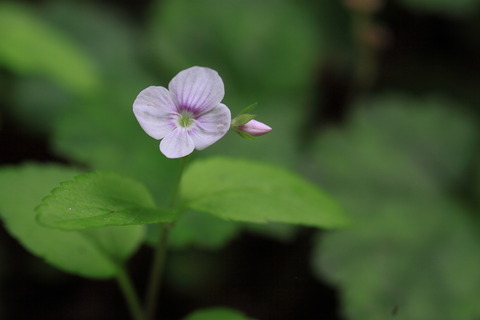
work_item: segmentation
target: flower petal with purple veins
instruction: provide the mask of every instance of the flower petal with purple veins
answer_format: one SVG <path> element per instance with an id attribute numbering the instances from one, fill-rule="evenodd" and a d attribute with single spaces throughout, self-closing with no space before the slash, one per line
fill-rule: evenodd
<path id="1" fill-rule="evenodd" d="M 188 129 L 184 128 L 178 127 L 166 136 L 160 143 L 160 151 L 168 158 L 180 158 L 192 153 L 195 147 L 194 143 L 192 139 L 188 133 Z"/>
<path id="2" fill-rule="evenodd" d="M 169 85 L 169 90 L 163 87 L 149 87 L 139 93 L 133 105 L 133 111 L 140 125 L 147 134 L 158 140 L 163 139 L 160 143 L 160 151 L 169 158 L 179 158 L 188 155 L 195 149 L 202 150 L 222 138 L 230 128 L 231 120 L 230 109 L 220 102 L 224 96 L 224 86 L 222 80 L 216 71 L 203 67 L 192 67 L 177 74 L 171 81 Z"/>
<path id="3" fill-rule="evenodd" d="M 220 103 L 220 104 L 207 112 L 202 114 L 195 119 L 195 128 L 189 133 L 195 144 L 195 148 L 198 150 L 203 150 L 223 137 L 230 128 L 231 118 L 231 113 L 229 109 L 226 105 Z"/>
<path id="4" fill-rule="evenodd" d="M 177 113 L 175 104 L 173 102 L 168 91 L 163 87 L 151 86 L 140 92 L 133 104 L 133 111 L 142 129 L 151 137 L 158 140 L 163 138 L 176 127 L 171 120 L 175 118 Z"/>
<path id="5" fill-rule="evenodd" d="M 184 111 L 188 111 L 197 114 L 203 113 L 216 106 L 221 102 L 224 96 L 224 87 L 223 82 L 217 72 L 211 69 L 202 67 L 192 67 L 182 71 L 173 78 L 169 84 L 169 90 L 173 100 L 177 107 L 179 112 Z"/>

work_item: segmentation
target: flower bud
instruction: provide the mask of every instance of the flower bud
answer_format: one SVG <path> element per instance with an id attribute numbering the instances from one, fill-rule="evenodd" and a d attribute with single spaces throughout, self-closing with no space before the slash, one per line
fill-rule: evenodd
<path id="1" fill-rule="evenodd" d="M 254 137 L 263 135 L 271 131 L 273 129 L 267 125 L 256 120 L 252 119 L 246 123 L 235 128 L 235 129 L 239 131 L 247 134 Z"/>

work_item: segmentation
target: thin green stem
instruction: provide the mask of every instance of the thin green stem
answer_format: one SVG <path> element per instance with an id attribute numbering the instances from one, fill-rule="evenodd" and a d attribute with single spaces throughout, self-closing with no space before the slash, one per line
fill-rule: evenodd
<path id="1" fill-rule="evenodd" d="M 185 156 L 187 157 L 180 158 L 179 168 L 177 176 L 175 183 L 174 190 L 172 194 L 171 200 L 168 206 L 172 209 L 176 207 L 179 194 L 180 185 L 184 170 L 188 161 L 189 156 Z"/>
<path id="2" fill-rule="evenodd" d="M 157 307 L 157 301 L 160 290 L 161 283 L 164 266 L 166 255 L 168 243 L 168 236 L 171 225 L 167 224 L 162 226 L 160 239 L 157 245 L 153 260 L 152 266 L 151 268 L 149 282 L 147 286 L 146 301 L 146 310 L 145 319 L 150 320 L 154 319 L 155 312 Z"/>
<path id="3" fill-rule="evenodd" d="M 143 320 L 143 315 L 141 306 L 137 294 L 129 277 L 124 267 L 120 267 L 116 277 L 118 283 L 120 287 L 125 299 L 127 303 L 128 308 L 133 319 L 138 320 Z"/>
<path id="4" fill-rule="evenodd" d="M 173 227 L 173 223 L 159 224 L 161 229 L 161 233 L 159 241 L 156 247 L 149 278 L 146 295 L 145 320 L 153 320 L 154 318 L 157 307 L 157 302 L 160 288 L 167 250 L 168 244 L 168 238 L 170 229 Z M 179 169 L 172 196 L 169 207 L 172 209 L 176 207 L 178 199 L 181 180 L 188 158 L 188 156 L 180 159 Z"/>

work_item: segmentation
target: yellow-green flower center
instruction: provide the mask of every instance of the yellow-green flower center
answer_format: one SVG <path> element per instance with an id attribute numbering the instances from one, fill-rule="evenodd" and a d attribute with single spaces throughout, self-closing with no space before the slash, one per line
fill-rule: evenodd
<path id="1" fill-rule="evenodd" d="M 192 120 L 193 117 L 191 113 L 187 112 L 182 112 L 180 113 L 180 117 L 178 120 L 178 124 L 182 127 L 186 128 L 190 126 L 191 125 L 193 121 Z"/>

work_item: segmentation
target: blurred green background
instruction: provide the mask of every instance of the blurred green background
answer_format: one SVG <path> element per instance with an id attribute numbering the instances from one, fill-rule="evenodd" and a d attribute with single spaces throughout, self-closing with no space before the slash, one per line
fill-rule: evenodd
<path id="1" fill-rule="evenodd" d="M 147 183 L 160 206 L 167 198 L 176 165 L 158 152 L 158 142 L 148 137 L 138 125 L 131 110 L 136 94 L 149 85 L 165 86 L 176 73 L 195 64 L 216 69 L 224 80 L 226 91 L 224 102 L 235 114 L 256 101 L 258 119 L 270 125 L 274 131 L 254 141 L 241 140 L 234 132 L 195 156 L 224 155 L 254 159 L 293 169 L 335 196 L 355 222 L 352 229 L 332 232 L 278 225 L 240 225 L 191 212 L 181 220 L 173 233 L 160 314 L 163 319 L 179 319 L 195 309 L 219 304 L 238 309 L 254 319 L 437 320 L 480 320 L 480 234 L 479 230 L 480 184 L 480 0 L 261 0 L 65 1 L 46 0 L 38 1 L 0 1 L 0 164 L 5 167 L 32 162 L 55 162 L 85 170 L 113 170 Z M 97 282 L 64 274 L 29 254 L 2 228 L 0 232 L 0 319 L 129 319 L 121 297 L 112 281 Z M 138 288 L 143 288 L 151 250 L 145 245 L 129 264 Z"/>

